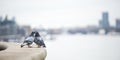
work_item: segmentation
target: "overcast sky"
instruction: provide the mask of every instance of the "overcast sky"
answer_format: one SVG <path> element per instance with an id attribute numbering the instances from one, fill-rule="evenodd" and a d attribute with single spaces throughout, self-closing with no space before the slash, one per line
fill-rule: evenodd
<path id="1" fill-rule="evenodd" d="M 106 11 L 109 12 L 110 22 L 111 25 L 115 25 L 115 20 L 116 18 L 120 18 L 120 0 L 0 0 L 0 16 L 5 17 L 5 15 L 8 15 L 9 17 L 10 18 L 14 16 L 16 17 L 16 20 L 18 24 L 23 25 L 30 25 L 34 27 L 37 26 L 41 25 L 46 28 L 50 28 L 65 27 L 81 26 L 92 25 L 98 25 L 98 22 L 101 18 L 102 12 Z"/>

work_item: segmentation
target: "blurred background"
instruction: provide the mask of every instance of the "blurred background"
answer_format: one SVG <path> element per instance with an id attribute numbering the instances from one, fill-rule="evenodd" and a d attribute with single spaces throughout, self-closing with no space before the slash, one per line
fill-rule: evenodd
<path id="1" fill-rule="evenodd" d="M 32 31 L 38 31 L 42 37 L 46 44 L 48 53 L 46 60 L 120 60 L 120 43 L 120 16 L 120 0 L 0 0 L 0 41 L 3 42 L 10 42 L 21 43 L 24 41 L 24 37 L 29 35 Z"/>

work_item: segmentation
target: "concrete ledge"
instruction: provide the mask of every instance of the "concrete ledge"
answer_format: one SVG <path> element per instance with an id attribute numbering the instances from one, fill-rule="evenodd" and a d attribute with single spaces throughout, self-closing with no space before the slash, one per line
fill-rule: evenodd
<path id="1" fill-rule="evenodd" d="M 45 60 L 46 56 L 47 56 L 47 52 L 45 48 L 20 48 L 20 44 L 18 43 L 10 43 L 0 42 L 0 60 Z"/>
<path id="2" fill-rule="evenodd" d="M 5 50 L 8 48 L 7 45 L 3 44 L 5 43 L 0 43 L 0 51 Z"/>

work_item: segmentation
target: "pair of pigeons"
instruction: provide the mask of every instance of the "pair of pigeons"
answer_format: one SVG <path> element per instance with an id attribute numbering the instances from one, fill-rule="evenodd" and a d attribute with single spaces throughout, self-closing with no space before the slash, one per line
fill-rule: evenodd
<path id="1" fill-rule="evenodd" d="M 23 43 L 22 45 L 21 43 L 21 48 L 26 45 L 30 48 L 33 46 L 29 46 L 34 42 L 37 46 L 38 44 L 38 48 L 42 47 L 46 47 L 46 46 L 43 40 L 40 35 L 36 30 L 35 32 L 33 32 L 27 37 L 25 39 Z"/>

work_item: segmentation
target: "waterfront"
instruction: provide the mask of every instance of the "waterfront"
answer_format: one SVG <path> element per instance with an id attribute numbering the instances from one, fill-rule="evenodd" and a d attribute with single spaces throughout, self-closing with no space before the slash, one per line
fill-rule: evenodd
<path id="1" fill-rule="evenodd" d="M 80 34 L 76 35 L 70 35 L 65 34 L 57 36 L 56 40 L 52 41 L 45 41 L 45 42 L 47 46 L 47 56 L 46 60 L 120 60 L 120 39 L 119 35 L 114 36 L 110 35 L 78 35 Z"/>

